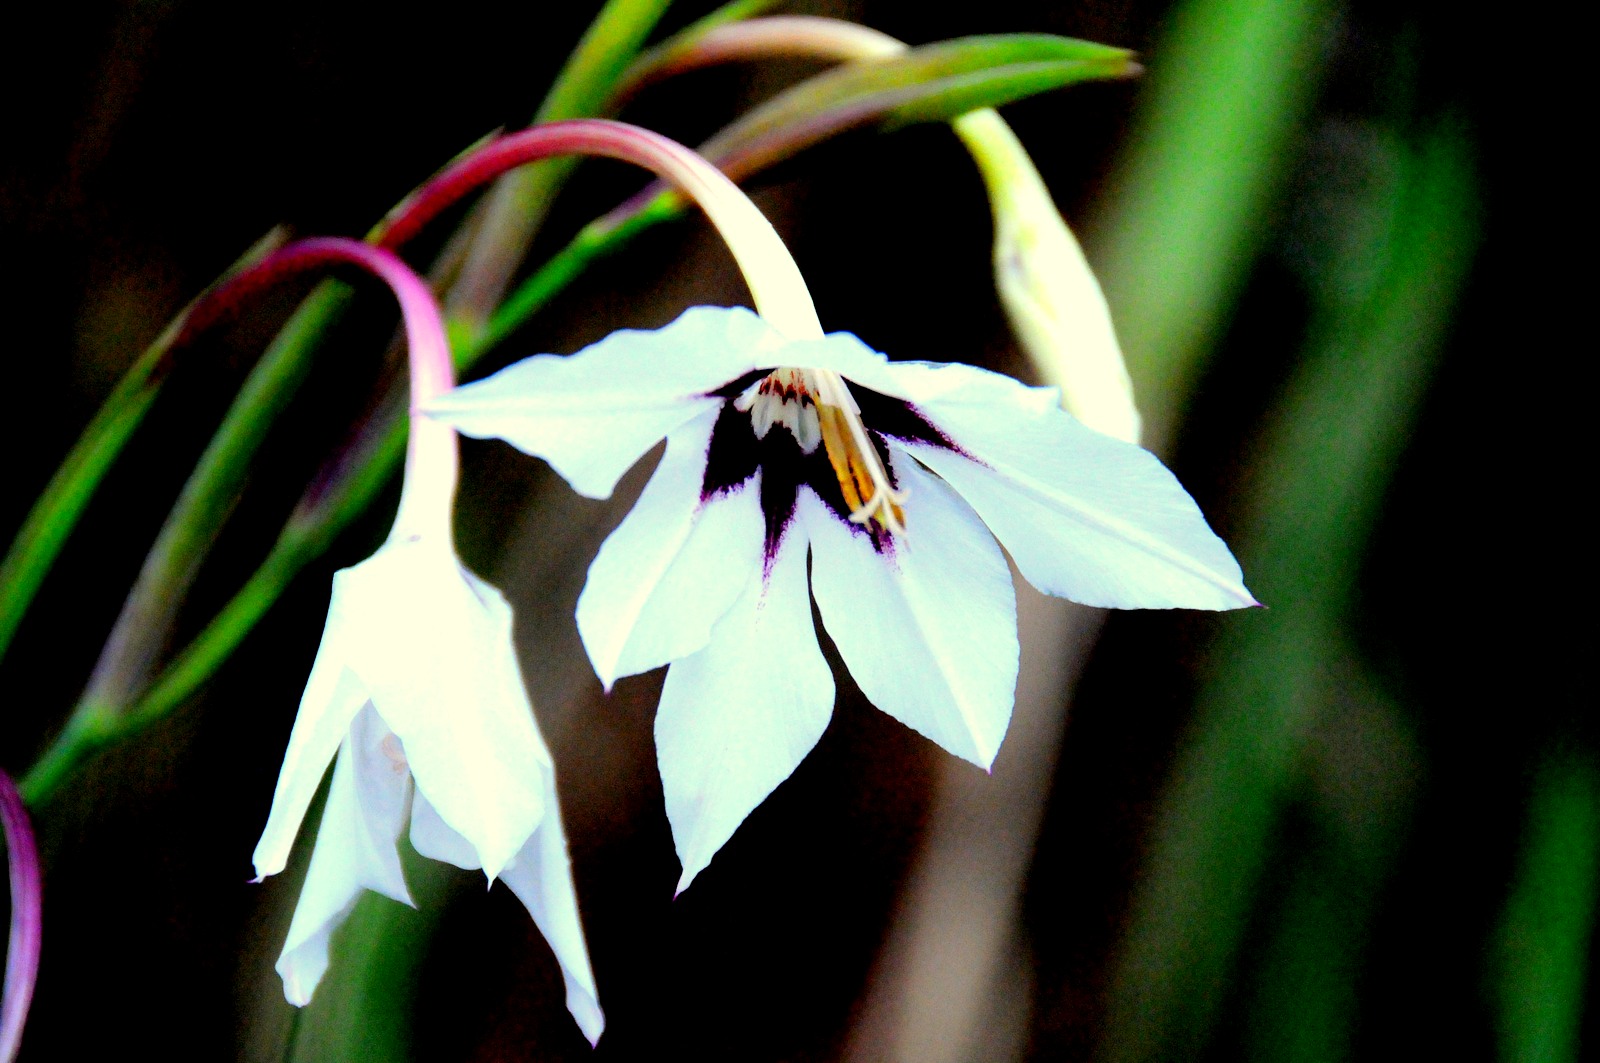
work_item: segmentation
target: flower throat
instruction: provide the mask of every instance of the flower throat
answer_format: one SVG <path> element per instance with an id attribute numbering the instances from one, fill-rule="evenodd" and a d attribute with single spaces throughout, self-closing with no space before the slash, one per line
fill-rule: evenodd
<path id="1" fill-rule="evenodd" d="M 879 452 L 871 441 L 861 419 L 860 410 L 843 379 L 831 370 L 779 368 L 762 378 L 757 385 L 734 401 L 735 409 L 749 413 L 755 437 L 763 440 L 775 424 L 786 427 L 805 454 L 812 454 L 821 443 L 836 477 L 852 522 L 877 527 L 892 535 L 905 535 L 904 504 L 907 494 L 895 488 Z"/>

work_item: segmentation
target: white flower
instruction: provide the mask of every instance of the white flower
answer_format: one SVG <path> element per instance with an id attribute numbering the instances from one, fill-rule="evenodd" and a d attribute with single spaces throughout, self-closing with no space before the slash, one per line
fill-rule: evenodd
<path id="1" fill-rule="evenodd" d="M 327 623 L 297 716 L 266 828 L 253 856 L 259 877 L 281 872 L 302 819 L 331 758 L 338 757 L 305 884 L 277 967 L 290 1003 L 305 1005 L 328 965 L 328 939 L 366 888 L 410 905 L 396 846 L 409 818 L 411 843 L 420 854 L 503 880 L 527 907 L 562 965 L 569 1009 L 592 1042 L 604 1026 L 577 909 L 550 757 L 538 733 L 513 651 L 510 608 L 498 591 L 462 568 L 447 540 L 427 536 L 392 540 L 366 561 L 335 574 Z"/>
<path id="2" fill-rule="evenodd" d="M 668 813 L 687 886 L 744 819 L 814 747 L 831 714 L 835 689 L 811 620 L 811 597 L 851 675 L 874 704 L 957 755 L 988 768 L 1008 724 L 1019 665 L 1013 587 L 999 538 L 1024 576 L 1041 590 L 1095 606 L 1227 609 L 1254 604 L 1234 559 L 1169 472 L 1149 452 L 1085 428 L 1059 408 L 1058 392 L 960 364 L 890 363 L 848 333 L 791 341 L 748 310 L 700 307 L 658 331 L 621 331 L 571 357 L 537 356 L 427 403 L 422 410 L 472 436 L 496 436 L 546 460 L 586 497 L 607 497 L 622 474 L 664 436 L 666 451 L 634 509 L 604 544 L 588 575 L 576 617 L 586 649 L 603 684 L 671 662 L 657 715 L 656 738 Z"/>

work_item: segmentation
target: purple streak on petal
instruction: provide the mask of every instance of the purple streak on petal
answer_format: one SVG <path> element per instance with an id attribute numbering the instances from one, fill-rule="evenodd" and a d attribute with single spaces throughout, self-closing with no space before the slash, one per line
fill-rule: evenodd
<path id="1" fill-rule="evenodd" d="M 919 443 L 937 447 L 970 457 L 914 405 L 904 400 L 884 395 L 851 382 L 850 391 L 858 404 L 863 422 L 872 433 L 905 442 Z"/>
<path id="2" fill-rule="evenodd" d="M 0 1063 L 10 1063 L 15 1058 L 30 1005 L 39 965 L 41 933 L 41 876 L 37 850 L 26 810 L 10 777 L 0 770 L 0 822 L 3 826 L 8 859 L 11 894 L 11 920 L 3 993 L 0 1003 Z"/>
<path id="3" fill-rule="evenodd" d="M 745 484 L 760 469 L 760 455 L 748 413 L 740 413 L 730 401 L 721 410 L 714 424 L 707 447 L 706 464 L 701 490 L 701 502 L 706 503 Z"/>

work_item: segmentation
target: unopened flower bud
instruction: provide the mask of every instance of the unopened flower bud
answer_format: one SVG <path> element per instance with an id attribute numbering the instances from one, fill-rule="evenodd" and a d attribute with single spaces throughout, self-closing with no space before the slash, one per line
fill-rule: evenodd
<path id="1" fill-rule="evenodd" d="M 1066 409 L 1089 427 L 1127 442 L 1138 443 L 1141 422 L 1106 301 L 1080 247 L 1062 219 L 1034 165 L 1011 130 L 993 109 L 966 114 L 952 124 L 980 167 L 990 197 L 995 227 L 994 261 L 997 288 L 1018 342 L 1045 382 L 1060 387 Z"/>

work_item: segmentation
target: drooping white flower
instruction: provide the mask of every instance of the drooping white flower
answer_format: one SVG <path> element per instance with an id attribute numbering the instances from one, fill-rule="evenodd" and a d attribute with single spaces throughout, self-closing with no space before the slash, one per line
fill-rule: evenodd
<path id="1" fill-rule="evenodd" d="M 667 806 L 686 887 L 743 820 L 811 750 L 831 715 L 835 689 L 811 620 L 811 598 L 856 683 L 874 704 L 957 755 L 988 768 L 1011 716 L 1018 663 L 1014 594 L 1002 543 L 1025 578 L 1043 591 L 1095 606 L 1226 609 L 1254 604 L 1235 561 L 1168 470 L 1143 449 L 1087 429 L 1059 408 L 1059 393 L 968 366 L 889 362 L 849 333 L 791 341 L 748 310 L 699 307 L 658 331 L 620 331 L 570 357 L 539 355 L 428 403 L 424 411 L 469 435 L 498 437 L 548 461 L 580 494 L 606 498 L 622 474 L 664 437 L 666 450 L 634 509 L 600 549 L 579 602 L 577 621 L 587 652 L 603 684 L 669 663 L 655 734 Z"/>
<path id="2" fill-rule="evenodd" d="M 399 510 L 388 540 L 371 558 L 335 574 L 327 621 L 290 737 L 269 817 L 253 857 L 258 879 L 280 872 L 331 759 L 335 768 L 306 878 L 277 967 L 290 1003 L 306 1005 L 328 967 L 330 936 L 349 914 L 365 888 L 410 905 L 397 846 L 409 823 L 410 842 L 421 855 L 503 880 L 526 906 L 561 965 L 569 1010 L 591 1043 L 598 1040 L 604 1025 L 581 925 L 550 758 L 536 724 L 516 659 L 510 608 L 498 591 L 465 569 L 454 552 L 451 511 L 458 473 L 455 431 L 413 414 Z M 414 404 L 446 391 L 453 381 L 449 350 L 431 290 L 392 254 L 352 241 L 330 238 L 292 244 L 264 266 L 283 270 L 334 261 L 358 264 L 388 281 L 405 310 Z"/>
<path id="3" fill-rule="evenodd" d="M 538 734 L 513 650 L 511 611 L 499 592 L 461 567 L 449 545 L 424 539 L 389 542 L 368 560 L 336 574 L 328 620 L 298 713 L 266 828 L 253 856 L 258 877 L 281 872 L 312 796 L 336 752 L 337 760 L 309 870 L 277 968 L 290 1003 L 305 1005 L 328 966 L 328 939 L 366 888 L 410 905 L 397 847 L 409 819 L 410 841 L 420 854 L 503 880 L 526 905 L 560 961 L 571 1011 L 590 1040 L 597 1039 L 603 1025 L 576 904 L 549 754 Z"/>

